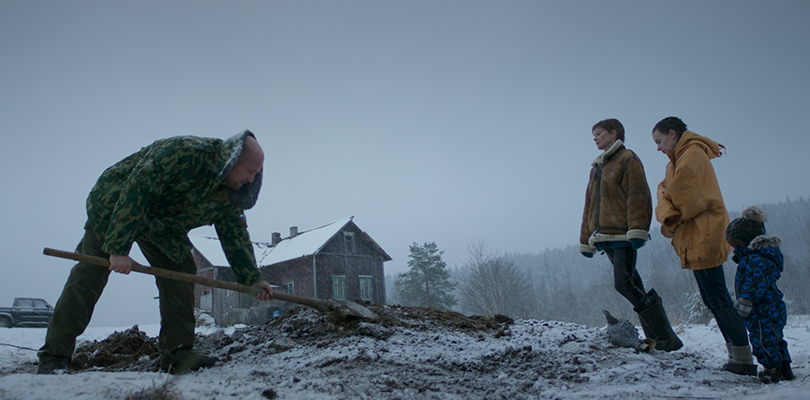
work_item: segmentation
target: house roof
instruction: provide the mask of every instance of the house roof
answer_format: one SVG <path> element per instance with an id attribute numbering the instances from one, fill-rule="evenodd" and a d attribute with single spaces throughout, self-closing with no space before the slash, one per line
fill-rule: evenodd
<path id="1" fill-rule="evenodd" d="M 196 250 L 214 266 L 228 266 L 230 265 L 221 246 L 221 243 L 216 236 L 210 236 L 202 234 L 196 234 L 190 233 L 188 236 Z"/>
<path id="2" fill-rule="evenodd" d="M 257 262 L 258 266 L 269 265 L 310 255 L 317 253 L 326 243 L 353 219 L 353 217 L 349 217 L 306 231 L 300 232 L 294 237 L 289 237 L 284 239 L 273 247 L 269 243 L 257 244 L 255 249 Z"/>
<path id="3" fill-rule="evenodd" d="M 294 237 L 287 237 L 274 246 L 266 242 L 253 242 L 258 266 L 270 265 L 314 254 L 318 252 L 327 242 L 345 226 L 352 221 L 353 217 L 349 217 L 309 230 L 300 232 Z M 215 266 L 230 266 L 221 247 L 219 239 L 215 237 L 197 234 L 189 234 L 189 238 L 196 249 Z"/>

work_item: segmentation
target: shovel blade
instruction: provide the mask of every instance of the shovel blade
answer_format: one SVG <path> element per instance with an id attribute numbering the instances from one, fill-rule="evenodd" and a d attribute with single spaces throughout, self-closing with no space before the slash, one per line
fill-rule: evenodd
<path id="1" fill-rule="evenodd" d="M 375 319 L 379 316 L 374 312 L 366 307 L 354 302 L 346 301 L 333 300 L 333 303 L 338 307 L 345 309 L 347 315 L 369 319 Z"/>

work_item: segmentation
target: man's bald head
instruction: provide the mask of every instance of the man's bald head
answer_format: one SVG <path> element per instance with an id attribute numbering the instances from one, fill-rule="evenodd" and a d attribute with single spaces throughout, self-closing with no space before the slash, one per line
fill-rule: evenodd
<path id="1" fill-rule="evenodd" d="M 264 158 L 264 154 L 262 149 L 257 140 L 251 135 L 245 135 L 242 151 L 232 169 L 225 179 L 224 184 L 232 190 L 239 190 L 244 184 L 252 182 L 258 172 L 262 169 Z"/>

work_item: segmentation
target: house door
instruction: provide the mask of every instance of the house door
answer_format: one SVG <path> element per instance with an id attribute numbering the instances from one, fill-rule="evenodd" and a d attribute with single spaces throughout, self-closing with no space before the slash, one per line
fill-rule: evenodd
<path id="1" fill-rule="evenodd" d="M 200 305 L 201 309 L 206 311 L 210 313 L 213 311 L 213 299 L 212 290 L 208 289 L 203 291 L 201 297 L 200 301 Z"/>

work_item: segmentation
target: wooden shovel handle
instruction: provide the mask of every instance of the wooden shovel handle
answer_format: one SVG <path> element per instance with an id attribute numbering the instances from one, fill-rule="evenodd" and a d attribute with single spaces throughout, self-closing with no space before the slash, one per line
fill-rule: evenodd
<path id="1" fill-rule="evenodd" d="M 158 268 L 153 268 L 141 265 L 137 263 L 133 263 L 132 270 L 141 273 L 152 275 L 158 277 L 170 279 L 241 292 L 254 296 L 262 292 L 264 290 L 257 287 L 241 284 L 222 281 L 185 273 Z M 43 254 L 56 257 L 63 258 L 105 267 L 109 267 L 109 260 L 99 257 L 77 253 L 58 250 L 49 248 L 44 248 Z M 323 302 L 318 300 L 284 293 L 274 292 L 271 298 L 300 304 L 328 311 L 332 308 Z"/>

